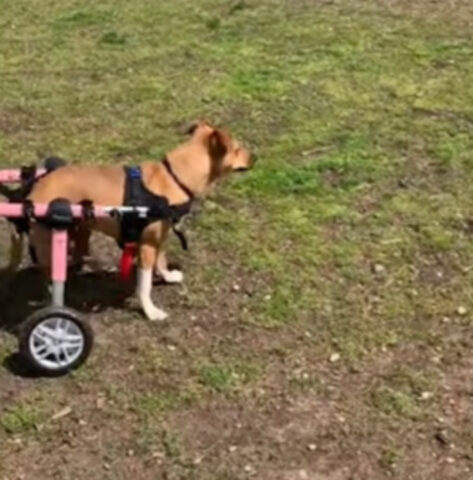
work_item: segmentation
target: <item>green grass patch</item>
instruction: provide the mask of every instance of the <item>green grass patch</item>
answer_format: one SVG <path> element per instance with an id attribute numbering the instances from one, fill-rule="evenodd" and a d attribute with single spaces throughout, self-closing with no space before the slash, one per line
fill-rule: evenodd
<path id="1" fill-rule="evenodd" d="M 36 428 L 41 422 L 43 417 L 38 409 L 31 405 L 25 404 L 18 404 L 6 410 L 0 417 L 0 423 L 5 432 L 9 434 L 18 434 L 27 433 L 36 429 Z"/>
<path id="2" fill-rule="evenodd" d="M 146 416 L 153 416 L 161 414 L 167 411 L 181 407 L 185 405 L 190 405 L 195 399 L 193 392 L 189 390 L 175 391 L 164 390 L 159 392 L 150 392 L 135 396 L 134 402 L 134 408 L 137 413 Z"/>
<path id="3" fill-rule="evenodd" d="M 387 415 L 394 415 L 405 418 L 414 419 L 419 415 L 419 410 L 414 399 L 405 393 L 388 388 L 383 387 L 376 390 L 373 394 L 372 398 L 375 408 Z"/>
<path id="4" fill-rule="evenodd" d="M 259 367 L 252 362 L 237 362 L 233 363 L 208 363 L 201 366 L 198 372 L 198 378 L 200 383 L 206 387 L 218 393 L 228 393 L 255 380 L 259 377 L 260 371 Z"/>

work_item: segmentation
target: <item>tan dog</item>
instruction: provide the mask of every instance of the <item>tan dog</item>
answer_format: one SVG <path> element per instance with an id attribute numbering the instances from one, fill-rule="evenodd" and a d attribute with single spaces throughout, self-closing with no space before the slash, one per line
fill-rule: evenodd
<path id="1" fill-rule="evenodd" d="M 252 163 L 249 151 L 241 146 L 231 135 L 204 122 L 199 122 L 190 129 L 190 139 L 167 154 L 167 158 L 175 177 L 160 163 L 145 163 L 141 165 L 143 180 L 146 187 L 152 192 L 166 197 L 172 206 L 186 202 L 190 199 L 183 187 L 197 197 L 203 197 L 216 181 L 233 171 L 249 169 Z M 71 165 L 62 167 L 39 180 L 34 187 L 29 197 L 33 202 L 47 203 L 57 198 L 65 198 L 74 204 L 87 200 L 97 205 L 114 206 L 123 205 L 124 198 L 125 176 L 124 169 L 120 166 L 79 166 Z M 164 320 L 168 315 L 153 304 L 151 297 L 153 270 L 160 274 L 165 281 L 171 283 L 181 283 L 184 275 L 179 270 L 169 270 L 164 249 L 165 240 L 172 224 L 167 221 L 162 220 L 151 223 L 144 229 L 138 249 L 137 295 L 145 315 L 151 320 Z M 94 219 L 91 225 L 82 224 L 76 232 L 77 260 L 87 253 L 91 227 L 115 238 L 119 236 L 119 225 L 115 219 Z M 35 250 L 40 265 L 49 269 L 50 257 L 50 232 L 39 224 L 35 223 L 31 226 L 30 241 Z"/>

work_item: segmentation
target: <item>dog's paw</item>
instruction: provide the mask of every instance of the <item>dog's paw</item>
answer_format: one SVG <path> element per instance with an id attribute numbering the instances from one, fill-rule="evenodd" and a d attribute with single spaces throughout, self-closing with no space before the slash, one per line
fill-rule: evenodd
<path id="1" fill-rule="evenodd" d="M 163 280 L 167 283 L 175 284 L 183 282 L 184 276 L 181 270 L 171 270 L 169 271 L 162 272 L 162 274 Z"/>
<path id="2" fill-rule="evenodd" d="M 153 321 L 164 321 L 167 317 L 168 319 L 168 314 L 164 311 L 154 306 L 149 306 L 148 308 L 144 309 L 144 312 L 148 320 Z"/>

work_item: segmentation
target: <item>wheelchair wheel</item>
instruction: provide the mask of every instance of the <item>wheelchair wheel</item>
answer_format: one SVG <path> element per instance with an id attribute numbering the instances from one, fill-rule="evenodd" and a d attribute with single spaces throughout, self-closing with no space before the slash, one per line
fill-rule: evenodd
<path id="1" fill-rule="evenodd" d="M 74 310 L 61 307 L 48 307 L 32 314 L 25 322 L 21 329 L 19 341 L 20 355 L 27 365 L 37 373 L 48 376 L 58 376 L 67 373 L 83 364 L 89 355 L 93 344 L 93 332 L 89 324 L 80 318 Z"/>

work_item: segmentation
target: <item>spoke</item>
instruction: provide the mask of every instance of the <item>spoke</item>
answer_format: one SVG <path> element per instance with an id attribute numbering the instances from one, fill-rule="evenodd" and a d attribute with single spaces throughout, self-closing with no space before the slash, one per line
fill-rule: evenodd
<path id="1" fill-rule="evenodd" d="M 79 334 L 67 334 L 64 338 L 65 341 L 68 342 L 73 343 L 77 342 L 78 343 L 82 343 L 83 339 L 83 336 Z"/>
<path id="2" fill-rule="evenodd" d="M 35 347 L 35 353 L 39 355 L 40 355 L 45 352 L 43 351 L 48 351 L 50 346 L 44 343 L 43 344 L 36 346 Z"/>
<path id="3" fill-rule="evenodd" d="M 64 329 L 64 320 L 63 318 L 59 318 L 56 323 L 56 325 L 55 329 L 56 333 L 60 335 Z"/>
<path id="4" fill-rule="evenodd" d="M 56 338 L 56 331 L 44 325 L 39 325 L 36 330 L 42 333 L 47 336 L 52 338 Z"/>
<path id="5" fill-rule="evenodd" d="M 61 360 L 61 357 L 59 349 L 56 349 L 53 353 L 54 356 L 56 360 L 57 365 L 62 366 L 64 362 L 65 361 Z"/>
<path id="6" fill-rule="evenodd" d="M 76 351 L 82 349 L 82 343 L 74 343 L 68 342 L 64 342 L 61 344 L 61 348 L 63 348 Z"/>
<path id="7" fill-rule="evenodd" d="M 33 335 L 43 343 L 45 343 L 50 340 L 50 337 L 42 332 L 41 332 L 36 329 L 36 330 L 33 331 Z"/>
<path id="8" fill-rule="evenodd" d="M 65 335 L 69 334 L 69 331 L 72 326 L 73 326 L 70 321 L 66 321 L 64 325 L 63 323 L 63 330 Z"/>
<path id="9" fill-rule="evenodd" d="M 46 347 L 44 351 L 42 352 L 41 353 L 38 349 L 36 352 L 36 354 L 39 358 L 44 359 L 51 355 L 52 352 L 51 351 L 49 347 Z"/>
<path id="10" fill-rule="evenodd" d="M 49 350 L 49 345 L 45 344 L 47 343 L 43 343 L 40 345 L 35 346 L 35 352 L 41 354 L 41 352 L 45 350 Z"/>
<path id="11" fill-rule="evenodd" d="M 71 361 L 72 355 L 70 356 L 67 350 L 67 349 L 68 348 L 63 346 L 62 351 L 64 355 L 66 363 L 68 364 L 72 362 Z"/>

